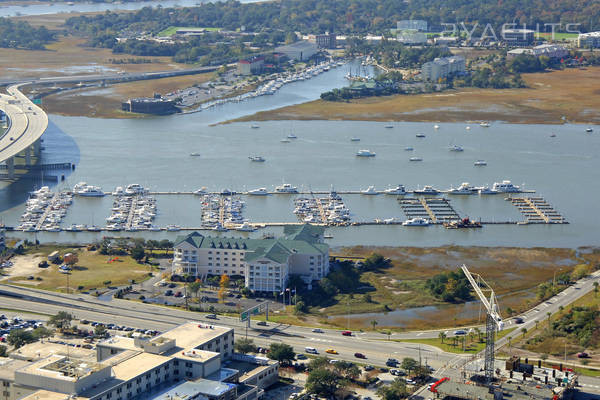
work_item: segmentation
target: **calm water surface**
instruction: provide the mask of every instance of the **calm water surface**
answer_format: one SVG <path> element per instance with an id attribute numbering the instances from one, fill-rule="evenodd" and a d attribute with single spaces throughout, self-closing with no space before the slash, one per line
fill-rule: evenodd
<path id="1" fill-rule="evenodd" d="M 598 244 L 598 216 L 596 209 L 600 192 L 600 140 L 598 133 L 586 134 L 583 125 L 520 125 L 495 123 L 488 129 L 475 124 L 467 131 L 465 123 L 444 123 L 436 130 L 433 123 L 394 123 L 393 129 L 386 129 L 386 123 L 337 121 L 285 121 L 259 122 L 260 129 L 250 129 L 250 123 L 212 125 L 217 122 L 263 110 L 315 99 L 325 90 L 343 86 L 346 68 L 342 67 L 310 80 L 285 86 L 279 93 L 194 114 L 129 120 L 119 120 L 50 116 L 52 124 L 45 136 L 45 162 L 74 161 L 78 168 L 58 187 L 71 187 L 79 181 L 101 186 L 107 191 L 136 182 L 158 191 L 191 191 L 204 186 L 212 190 L 270 188 L 285 182 L 311 190 L 358 190 L 373 185 L 382 191 L 390 185 L 403 184 L 409 189 L 429 184 L 444 190 L 464 182 L 482 185 L 508 179 L 545 197 L 572 224 L 548 226 L 489 225 L 477 230 L 446 230 L 442 227 L 412 228 L 397 226 L 368 226 L 330 229 L 332 245 L 358 244 L 432 246 L 444 244 L 571 247 Z M 483 220 L 523 220 L 518 210 L 501 195 L 482 198 L 478 196 L 452 197 L 452 203 L 460 215 Z M 162 226 L 173 223 L 185 226 L 200 226 L 200 201 L 189 196 L 159 196 L 156 224 Z M 405 217 L 395 197 L 347 195 L 343 197 L 357 222 L 376 218 Z M 293 196 L 278 195 L 261 198 L 248 198 L 244 215 L 254 222 L 293 221 Z M 110 212 L 111 197 L 98 199 L 76 199 L 61 226 L 80 223 L 103 225 Z M 0 188 L 0 217 L 8 225 L 16 225 L 24 208 L 23 203 L 34 182 L 27 181 Z M 38 239 L 56 241 L 90 240 L 103 234 L 37 233 Z M 378 153 L 376 157 L 365 160 L 354 156 L 360 148 Z M 248 160 L 249 155 L 261 155 L 268 160 L 264 163 L 253 163 Z M 280 143 L 281 139 L 293 131 L 299 138 L 289 143 Z M 465 147 L 462 153 L 449 152 L 448 147 L 455 144 Z M 174 237 L 176 233 L 145 233 L 154 237 Z M 486 159 L 487 167 L 474 167 L 476 159 Z M 408 162 L 411 156 L 422 156 L 423 162 Z M 421 132 L 427 135 L 422 140 L 414 136 Z M 199 152 L 201 157 L 189 157 L 190 152 Z M 415 147 L 413 152 L 403 151 L 406 146 Z M 360 142 L 350 142 L 354 136 L 362 138 Z M 230 231 L 227 236 L 243 234 Z M 278 234 L 279 229 L 268 229 Z"/>

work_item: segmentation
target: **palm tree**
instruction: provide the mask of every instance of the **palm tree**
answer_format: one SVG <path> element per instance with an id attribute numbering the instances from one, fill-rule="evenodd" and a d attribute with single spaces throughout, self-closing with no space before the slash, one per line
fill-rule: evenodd
<path id="1" fill-rule="evenodd" d="M 478 342 L 482 343 L 482 336 L 481 338 L 482 333 L 481 329 L 479 327 L 475 327 L 474 329 L 478 337 Z"/>
<path id="2" fill-rule="evenodd" d="M 447 336 L 445 332 L 439 332 L 439 333 L 438 337 L 440 338 L 442 345 L 444 342 L 444 340 Z"/>
<path id="3" fill-rule="evenodd" d="M 378 322 L 375 320 L 371 320 L 372 330 L 375 330 L 376 325 L 378 325 Z"/>

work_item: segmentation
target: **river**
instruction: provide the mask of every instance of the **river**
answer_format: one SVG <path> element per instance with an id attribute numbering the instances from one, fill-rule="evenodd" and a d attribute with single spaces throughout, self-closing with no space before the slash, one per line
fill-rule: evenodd
<path id="1" fill-rule="evenodd" d="M 0 6 L 0 17 L 6 17 L 55 14 L 62 13 L 82 13 L 112 11 L 118 11 L 137 10 L 146 7 L 155 7 L 159 5 L 164 8 L 179 7 L 193 7 L 205 3 L 217 1 L 203 0 L 168 0 L 164 1 L 147 1 L 125 2 L 101 3 L 92 2 L 80 3 L 61 2 L 51 3 L 38 2 L 26 4 L 10 5 L 4 5 Z M 258 2 L 262 0 L 240 0 L 241 3 L 249 3 Z"/>
<path id="2" fill-rule="evenodd" d="M 436 130 L 433 123 L 394 123 L 390 130 L 386 123 L 343 121 L 283 121 L 259 122 L 259 129 L 251 129 L 251 123 L 213 125 L 217 122 L 259 111 L 316 99 L 324 91 L 345 85 L 346 67 L 339 67 L 310 80 L 286 85 L 274 96 L 264 96 L 240 103 L 229 104 L 195 114 L 137 119 L 100 119 L 50 115 L 51 126 L 45 135 L 43 163 L 74 161 L 78 168 L 57 187 L 67 188 L 82 180 L 107 190 L 137 182 L 155 191 L 192 191 L 204 186 L 212 190 L 271 188 L 285 181 L 301 188 L 316 190 L 360 190 L 372 185 L 381 191 L 390 185 L 403 184 L 410 190 L 428 184 L 444 190 L 464 182 L 481 185 L 509 179 L 545 198 L 571 223 L 567 225 L 488 225 L 478 230 L 447 230 L 442 227 L 412 228 L 397 226 L 366 226 L 329 229 L 331 245 L 378 245 L 435 246 L 444 244 L 572 247 L 598 244 L 600 221 L 595 209 L 600 191 L 600 137 L 579 125 L 520 125 L 495 122 L 487 129 L 473 123 L 468 131 L 465 123 L 440 123 Z M 453 196 L 451 202 L 460 215 L 483 220 L 522 220 L 519 210 L 500 195 L 490 196 Z M 200 226 L 200 201 L 192 195 L 158 196 L 157 225 Z M 355 221 L 371 221 L 375 218 L 406 218 L 394 196 L 344 195 Z M 248 199 L 244 213 L 252 222 L 293 222 L 293 196 L 275 195 Z M 76 223 L 103 225 L 110 213 L 111 197 L 76 200 L 62 223 L 63 227 Z M 17 225 L 28 192 L 41 182 L 22 181 L 0 188 L 0 217 L 6 225 Z M 91 241 L 103 233 L 37 233 L 37 238 L 44 241 Z M 178 233 L 126 233 L 130 235 L 174 238 Z M 364 159 L 354 156 L 359 149 L 368 149 L 376 153 L 376 157 Z M 293 131 L 299 138 L 289 143 L 281 143 L 280 139 Z M 250 155 L 262 155 L 268 161 L 254 164 L 247 159 Z M 447 147 L 454 144 L 463 146 L 464 152 L 450 152 Z M 488 166 L 476 167 L 472 164 L 478 159 L 486 159 Z M 423 162 L 409 162 L 411 156 L 422 156 Z M 415 133 L 426 133 L 426 138 L 416 138 Z M 201 157 L 189 157 L 190 152 L 199 152 Z M 269 232 L 280 233 L 280 228 L 268 228 Z M 403 151 L 406 146 L 415 147 L 413 152 Z M 33 238 L 33 233 L 18 236 Z M 224 235 L 248 235 L 228 232 Z M 361 142 L 349 141 L 360 136 Z M 249 235 L 260 236 L 264 230 Z"/>

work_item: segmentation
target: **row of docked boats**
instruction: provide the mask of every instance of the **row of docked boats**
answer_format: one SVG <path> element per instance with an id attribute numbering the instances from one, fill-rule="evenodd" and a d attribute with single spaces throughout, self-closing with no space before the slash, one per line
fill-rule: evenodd
<path id="1" fill-rule="evenodd" d="M 101 187 L 99 186 L 88 185 L 86 182 L 80 182 L 73 186 L 72 193 L 77 196 L 86 197 L 104 197 L 107 193 L 103 191 Z M 145 194 L 149 191 L 140 185 L 135 183 L 129 185 L 124 188 L 119 185 L 111 194 L 114 196 L 128 196 L 141 195 Z"/>
<path id="2" fill-rule="evenodd" d="M 111 231 L 160 231 L 161 228 L 154 226 L 153 222 L 157 214 L 156 199 L 150 196 L 140 194 L 135 196 L 116 196 L 113 202 L 111 215 L 106 220 L 107 225 L 104 230 Z"/>
<path id="3" fill-rule="evenodd" d="M 60 192 L 54 193 L 46 185 L 37 190 L 30 193 L 30 197 L 26 203 L 26 208 L 20 219 L 20 223 L 17 229 L 27 232 L 44 231 L 53 232 L 57 232 L 61 230 L 60 223 L 65 216 L 73 198 L 72 194 L 68 192 Z"/>
<path id="4" fill-rule="evenodd" d="M 465 182 L 455 188 L 451 188 L 448 190 L 439 190 L 430 185 L 426 185 L 422 188 L 419 188 L 412 191 L 407 191 L 403 185 L 398 185 L 395 187 L 389 187 L 383 191 L 378 191 L 374 186 L 370 186 L 367 188 L 360 191 L 361 194 L 368 195 L 374 195 L 383 194 L 400 196 L 412 193 L 416 195 L 438 195 L 444 193 L 452 195 L 465 195 L 480 194 L 484 195 L 506 193 L 520 193 L 524 190 L 519 186 L 512 184 L 510 180 L 504 180 L 500 182 L 495 182 L 491 188 L 488 186 L 481 186 L 477 187 Z"/>
<path id="5" fill-rule="evenodd" d="M 245 202 L 238 196 L 228 196 L 224 197 L 216 194 L 203 194 L 200 199 L 201 205 L 202 227 L 222 232 L 228 231 L 230 227 L 234 226 L 236 230 L 241 231 L 250 232 L 257 229 L 250 224 L 248 220 L 243 217 L 243 210 L 245 207 Z"/>
<path id="6" fill-rule="evenodd" d="M 335 191 L 331 191 L 328 197 L 322 198 L 313 198 L 302 197 L 294 200 L 294 208 L 293 212 L 301 222 L 308 223 L 321 223 L 331 225 L 341 225 L 349 223 L 351 217 L 350 210 L 347 208 L 342 199 Z"/>
<path id="7" fill-rule="evenodd" d="M 273 95 L 286 84 L 310 79 L 339 66 L 344 65 L 345 61 L 339 61 L 329 60 L 297 72 L 288 72 L 280 74 L 274 74 L 267 82 L 262 84 L 254 90 L 237 96 L 219 99 L 204 103 L 199 110 L 203 110 L 229 103 L 238 103 L 250 99 L 266 95 Z"/>

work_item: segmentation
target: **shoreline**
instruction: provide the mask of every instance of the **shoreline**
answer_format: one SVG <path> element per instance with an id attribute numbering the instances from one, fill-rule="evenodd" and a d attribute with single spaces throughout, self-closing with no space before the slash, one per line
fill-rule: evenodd
<path id="1" fill-rule="evenodd" d="M 584 69 L 572 69 L 522 75 L 529 87 L 521 89 L 489 89 L 469 88 L 453 89 L 442 92 L 414 95 L 397 95 L 356 99 L 348 102 L 333 102 L 318 100 L 261 112 L 238 118 L 221 122 L 220 125 L 235 122 L 287 120 L 307 120 L 401 122 L 443 122 L 496 121 L 505 123 L 558 125 L 567 123 L 600 125 L 600 98 L 597 86 L 597 77 L 600 72 L 600 67 L 589 67 Z"/>

